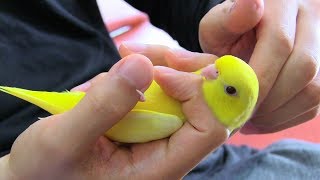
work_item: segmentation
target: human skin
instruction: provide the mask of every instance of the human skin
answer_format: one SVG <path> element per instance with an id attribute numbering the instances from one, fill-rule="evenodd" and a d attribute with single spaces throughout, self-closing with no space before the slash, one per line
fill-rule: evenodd
<path id="1" fill-rule="evenodd" d="M 224 54 L 231 54 L 239 57 L 247 61 L 255 71 L 258 77 L 260 84 L 260 91 L 257 109 L 255 114 L 247 124 L 240 131 L 245 134 L 262 133 L 269 133 L 278 131 L 292 127 L 312 119 L 318 115 L 320 99 L 320 80 L 318 75 L 320 54 L 320 1 L 315 0 L 228 0 L 223 3 L 213 8 L 204 16 L 199 25 L 199 38 L 200 44 L 204 52 L 214 54 L 220 56 Z"/>
<path id="2" fill-rule="evenodd" d="M 10 153 L 0 159 L 0 179 L 72 179 L 174 179 L 180 179 L 202 160 L 205 156 L 218 147 L 227 139 L 227 132 L 224 126 L 215 119 L 204 101 L 200 92 L 202 78 L 194 74 L 178 71 L 164 67 L 153 67 L 150 60 L 146 56 L 134 54 L 126 55 L 122 53 L 123 59 L 113 66 L 109 72 L 102 73 L 89 81 L 73 89 L 87 92 L 87 94 L 79 104 L 72 110 L 62 114 L 42 118 L 27 129 L 15 140 Z M 167 94 L 183 102 L 183 110 L 188 120 L 180 129 L 169 138 L 141 144 L 132 144 L 126 145 L 115 143 L 107 139 L 103 134 L 131 110 L 140 98 L 140 94 L 135 90 L 145 91 L 153 79 L 153 74 L 155 79 Z M 207 55 L 197 59 L 214 60 L 215 56 Z M 180 62 L 181 58 L 170 58 L 170 63 Z M 159 60 L 151 55 L 150 59 Z"/>

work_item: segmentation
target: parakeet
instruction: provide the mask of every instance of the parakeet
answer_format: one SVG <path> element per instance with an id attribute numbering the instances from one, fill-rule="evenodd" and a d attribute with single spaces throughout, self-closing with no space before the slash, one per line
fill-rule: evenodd
<path id="1" fill-rule="evenodd" d="M 250 66 L 239 58 L 229 55 L 225 55 L 216 60 L 214 63 L 193 73 L 202 76 L 203 81 L 202 86 L 202 91 L 204 99 L 211 110 L 214 117 L 218 120 L 230 131 L 243 125 L 250 117 L 255 107 L 258 98 L 259 84 L 255 73 Z M 134 108 L 122 119 L 104 134 L 110 139 L 119 142 L 128 143 L 141 143 L 168 137 L 180 128 L 187 119 L 183 114 L 181 102 L 180 102 L 165 94 L 159 85 L 154 80 L 144 94 L 145 98 L 145 102 L 138 102 Z M 52 114 L 57 114 L 62 113 L 71 109 L 85 96 L 85 92 L 54 92 L 34 91 L 4 86 L 0 86 L 0 90 L 4 92 L 25 100 L 36 105 Z"/>

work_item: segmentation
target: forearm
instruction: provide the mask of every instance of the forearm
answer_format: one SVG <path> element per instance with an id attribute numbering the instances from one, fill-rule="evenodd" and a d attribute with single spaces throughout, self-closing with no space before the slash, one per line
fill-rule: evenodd
<path id="1" fill-rule="evenodd" d="M 150 18 L 152 24 L 166 31 L 184 47 L 189 50 L 194 51 L 202 51 L 199 44 L 198 33 L 198 29 L 199 23 L 201 19 L 211 8 L 225 0 L 160 0 L 153 0 L 151 1 L 147 0 L 143 1 L 139 0 L 125 0 L 129 3 L 136 8 L 148 14 Z"/>

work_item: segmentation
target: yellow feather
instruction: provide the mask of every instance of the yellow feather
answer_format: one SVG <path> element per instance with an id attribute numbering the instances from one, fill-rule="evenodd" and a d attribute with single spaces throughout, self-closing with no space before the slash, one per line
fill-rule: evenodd
<path id="1" fill-rule="evenodd" d="M 213 80 L 208 79 L 204 79 L 202 91 L 205 99 L 214 116 L 231 131 L 241 125 L 250 118 L 256 103 L 258 95 L 258 80 L 253 70 L 243 61 L 233 56 L 228 55 L 220 58 L 215 62 L 216 67 L 219 72 L 218 78 Z M 131 112 L 130 112 L 112 128 L 106 132 L 106 136 L 111 139 L 119 142 L 132 143 L 146 142 L 168 137 L 182 126 L 186 119 L 182 111 L 181 103 L 165 94 L 157 83 L 153 81 L 149 88 L 145 91 L 146 102 L 138 102 Z M 4 86 L 0 86 L 0 91 L 4 92 L 22 99 L 36 105 L 52 114 L 57 114 L 62 113 L 71 109 L 85 96 L 85 92 L 54 92 L 34 91 Z M 237 95 L 230 95 L 225 92 L 225 86 L 234 86 L 237 90 Z M 201 75 L 201 69 L 195 73 Z"/>
<path id="2" fill-rule="evenodd" d="M 219 75 L 218 79 L 209 81 L 204 81 L 203 86 L 203 91 L 204 97 L 206 101 L 216 117 L 222 123 L 232 131 L 245 123 L 249 119 L 253 112 L 258 98 L 259 89 L 259 85 L 258 80 L 255 73 L 251 67 L 243 61 L 235 57 L 230 55 L 226 55 L 216 60 L 215 65 L 219 71 Z M 227 86 L 231 86 L 237 88 L 237 95 L 230 95 L 224 92 Z"/>
<path id="3" fill-rule="evenodd" d="M 70 91 L 62 92 L 52 92 L 38 91 L 34 91 L 18 88 L 8 87 L 4 86 L 0 86 L 0 91 L 4 92 L 8 94 L 12 95 L 29 102 L 47 111 L 52 114 L 58 114 L 62 113 L 71 109 L 84 97 L 85 93 L 83 92 L 68 92 Z"/>

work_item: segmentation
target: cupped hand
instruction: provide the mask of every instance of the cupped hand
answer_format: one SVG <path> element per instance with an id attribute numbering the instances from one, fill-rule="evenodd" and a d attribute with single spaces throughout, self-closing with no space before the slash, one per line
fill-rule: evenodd
<path id="1" fill-rule="evenodd" d="M 259 105 L 255 114 L 249 122 L 240 131 L 247 134 L 252 133 L 267 133 L 279 131 L 299 124 L 309 120 L 317 116 L 319 110 L 320 96 L 320 76 L 318 75 L 320 54 L 320 1 L 316 0 L 240 0 L 230 1 L 228 0 L 223 3 L 211 9 L 203 18 L 199 26 L 199 38 L 202 49 L 206 52 L 218 55 L 231 54 L 239 57 L 247 61 L 253 68 L 257 74 L 260 84 Z"/>
<path id="2" fill-rule="evenodd" d="M 226 129 L 217 121 L 213 118 L 210 111 L 203 100 L 199 90 L 201 82 L 200 77 L 189 73 L 177 71 L 166 67 L 153 67 L 149 59 L 144 56 L 131 53 L 123 45 L 120 49 L 123 59 L 113 66 L 109 72 L 100 74 L 88 82 L 73 89 L 88 92 L 82 101 L 73 109 L 63 114 L 56 115 L 43 118 L 32 125 L 17 138 L 11 150 L 10 154 L 0 159 L 0 166 L 1 176 L 10 179 L 147 179 L 174 179 L 181 178 L 208 154 L 224 142 L 227 137 Z M 144 91 L 149 85 L 153 78 L 156 80 L 166 93 L 183 102 L 183 110 L 188 120 L 180 129 L 169 138 L 141 144 L 120 144 L 111 141 L 102 135 L 134 107 L 140 97 L 136 90 Z M 185 59 L 177 56 L 168 49 L 156 47 L 144 52 L 157 65 L 178 64 Z M 195 64 L 202 66 L 214 61 L 216 57 L 211 55 L 202 55 Z M 162 60 L 158 58 L 165 50 L 168 58 Z M 189 67 L 179 66 L 183 70 L 196 70 Z"/>

